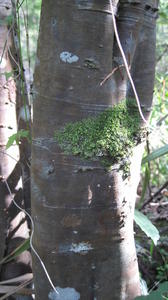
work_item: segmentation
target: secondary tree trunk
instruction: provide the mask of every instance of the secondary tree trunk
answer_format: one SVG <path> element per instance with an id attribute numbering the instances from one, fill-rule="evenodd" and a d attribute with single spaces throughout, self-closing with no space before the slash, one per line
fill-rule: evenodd
<path id="1" fill-rule="evenodd" d="M 12 7 L 11 1 L 0 1 L 0 21 L 1 19 L 0 28 L 0 242 L 0 260 L 19 246 L 23 241 L 29 237 L 29 231 L 25 214 L 16 207 L 13 202 L 13 197 L 19 206 L 24 207 L 22 177 L 22 170 L 20 160 L 19 146 L 15 144 L 7 150 L 6 147 L 9 137 L 17 132 L 17 117 L 16 112 L 17 100 L 16 75 L 18 71 L 18 64 L 16 63 L 16 59 L 13 41 L 14 25 Z M 0 280 L 13 278 L 31 271 L 31 261 L 30 254 L 28 251 L 20 255 L 14 260 L 8 264 L 0 265 L 1 271 L 0 276 Z M 11 191 L 10 193 L 7 187 L 7 183 Z"/>
<path id="2" fill-rule="evenodd" d="M 33 149 L 32 166 L 32 206 L 35 228 L 34 245 L 47 267 L 54 284 L 59 291 L 59 295 L 53 292 L 38 260 L 34 256 L 34 268 L 36 295 L 37 300 L 51 299 L 114 300 L 133 300 L 140 292 L 138 267 L 134 242 L 133 221 L 136 190 L 138 182 L 143 145 L 137 146 L 132 156 L 131 176 L 124 180 L 122 173 L 117 165 L 113 165 L 113 171 L 107 171 L 99 162 L 83 160 L 76 156 L 65 155 L 53 138 L 55 130 L 63 127 L 66 123 L 97 115 L 102 111 L 125 98 L 128 90 L 128 83 L 124 68 L 120 69 L 122 62 L 121 56 L 115 41 L 109 1 L 92 1 L 58 0 L 54 2 L 50 0 L 43 0 L 39 40 L 35 74 L 34 101 Z M 155 40 L 155 20 L 157 7 L 153 7 L 154 1 L 124 1 L 120 0 L 118 10 L 118 26 L 120 37 L 138 89 L 142 74 L 138 72 L 140 50 L 143 44 L 145 51 L 143 56 L 145 61 L 149 58 L 148 44 L 146 38 L 149 34 L 146 22 L 151 22 L 150 30 L 152 43 L 150 54 L 152 58 L 149 65 L 151 72 L 145 73 L 146 79 L 150 84 L 149 98 L 147 104 L 151 103 L 153 88 Z M 101 86 L 102 81 L 116 66 L 120 66 L 112 77 Z M 145 94 L 147 90 L 143 90 L 141 96 L 143 105 Z"/>

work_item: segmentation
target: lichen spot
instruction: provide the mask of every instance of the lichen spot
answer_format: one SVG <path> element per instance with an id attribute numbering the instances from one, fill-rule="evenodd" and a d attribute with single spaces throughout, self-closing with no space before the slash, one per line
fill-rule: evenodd
<path id="1" fill-rule="evenodd" d="M 66 255 L 71 255 L 71 253 L 73 253 L 83 255 L 87 254 L 89 251 L 93 250 L 93 249 L 92 245 L 88 242 L 81 242 L 79 243 L 73 243 L 69 245 L 65 244 L 59 246 L 59 251 L 60 253 L 64 253 Z"/>
<path id="2" fill-rule="evenodd" d="M 70 246 L 70 251 L 76 253 L 81 253 L 85 254 L 89 252 L 90 250 L 94 250 L 93 249 L 92 245 L 88 242 L 83 242 L 76 244 L 77 243 L 72 243 L 71 248 Z"/>
<path id="3" fill-rule="evenodd" d="M 80 298 L 80 293 L 78 292 L 73 288 L 68 287 L 64 288 L 56 287 L 56 291 L 51 291 L 48 295 L 48 299 L 53 300 L 79 300 Z"/>
<path id="4" fill-rule="evenodd" d="M 78 56 L 67 51 L 63 51 L 60 55 L 60 58 L 63 62 L 67 63 L 71 63 L 69 64 L 77 62 L 79 59 L 79 57 Z"/>
<path id="5" fill-rule="evenodd" d="M 81 8 L 86 9 L 86 8 L 89 9 L 93 8 L 93 2 L 95 1 L 87 1 L 79 0 L 75 0 L 76 4 L 79 9 L 83 9 Z"/>

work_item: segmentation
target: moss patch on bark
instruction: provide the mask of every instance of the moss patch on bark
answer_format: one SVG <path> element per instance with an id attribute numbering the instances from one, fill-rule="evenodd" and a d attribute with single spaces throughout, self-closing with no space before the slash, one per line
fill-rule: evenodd
<path id="1" fill-rule="evenodd" d="M 125 101 L 106 110 L 95 117 L 88 118 L 77 122 L 66 124 L 64 128 L 55 133 L 55 137 L 62 150 L 67 154 L 78 155 L 83 159 L 99 160 L 108 167 L 123 160 L 126 161 L 131 154 L 132 148 L 140 142 L 141 142 L 143 134 L 140 125 L 140 118 L 138 110 L 135 103 Z"/>

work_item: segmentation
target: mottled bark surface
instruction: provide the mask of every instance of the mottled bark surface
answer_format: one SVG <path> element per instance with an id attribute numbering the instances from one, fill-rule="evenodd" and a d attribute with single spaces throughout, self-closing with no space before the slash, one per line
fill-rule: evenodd
<path id="1" fill-rule="evenodd" d="M 36 300 L 57 299 L 69 299 L 71 290 L 74 299 L 91 300 L 132 300 L 140 293 L 138 268 L 134 242 L 133 224 L 134 206 L 139 174 L 143 145 L 139 145 L 133 152 L 131 169 L 131 176 L 123 181 L 122 173 L 116 164 L 112 172 L 107 172 L 98 162 L 82 160 L 78 157 L 67 155 L 63 153 L 53 138 L 55 130 L 63 127 L 66 123 L 95 115 L 125 98 L 127 91 L 127 79 L 124 68 L 116 71 L 114 75 L 101 86 L 102 80 L 116 67 L 123 63 L 114 38 L 113 26 L 110 10 L 109 1 L 67 1 L 57 0 L 56 2 L 43 0 L 42 11 L 35 75 L 32 174 L 32 205 L 35 228 L 34 244 L 47 267 L 54 284 L 58 288 L 60 295 L 50 293 L 51 288 L 43 271 L 38 261 L 34 257 L 34 270 L 36 294 Z M 149 1 L 120 1 L 118 11 L 118 27 L 120 36 L 129 64 L 136 69 L 136 62 L 143 35 L 144 18 L 149 18 L 154 23 L 155 14 L 150 5 L 148 13 L 146 7 Z M 152 30 L 152 63 L 155 46 L 153 25 Z M 155 71 L 152 66 L 152 72 L 147 75 L 146 80 L 152 82 Z M 150 98 L 148 103 L 152 102 L 153 80 L 150 89 Z M 141 79 L 132 73 L 137 80 L 136 86 Z M 149 51 L 143 56 L 148 61 Z M 141 98 L 145 97 L 146 90 L 141 94 Z M 80 297 L 75 299 L 75 293 Z"/>

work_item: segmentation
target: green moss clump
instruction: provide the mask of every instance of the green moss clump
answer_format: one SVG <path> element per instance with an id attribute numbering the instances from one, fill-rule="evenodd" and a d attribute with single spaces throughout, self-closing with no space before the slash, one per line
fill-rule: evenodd
<path id="1" fill-rule="evenodd" d="M 67 123 L 63 129 L 55 133 L 55 137 L 59 144 L 62 149 L 65 153 L 74 155 L 78 155 L 86 159 L 99 160 L 106 163 L 108 167 L 111 165 L 129 157 L 131 153 L 132 148 L 140 141 L 141 132 L 140 127 L 140 120 L 139 113 L 137 109 L 133 109 L 133 112 L 131 112 L 131 108 L 127 107 L 126 100 L 101 113 L 96 117 L 87 118 L 80 121 L 73 123 Z"/>

